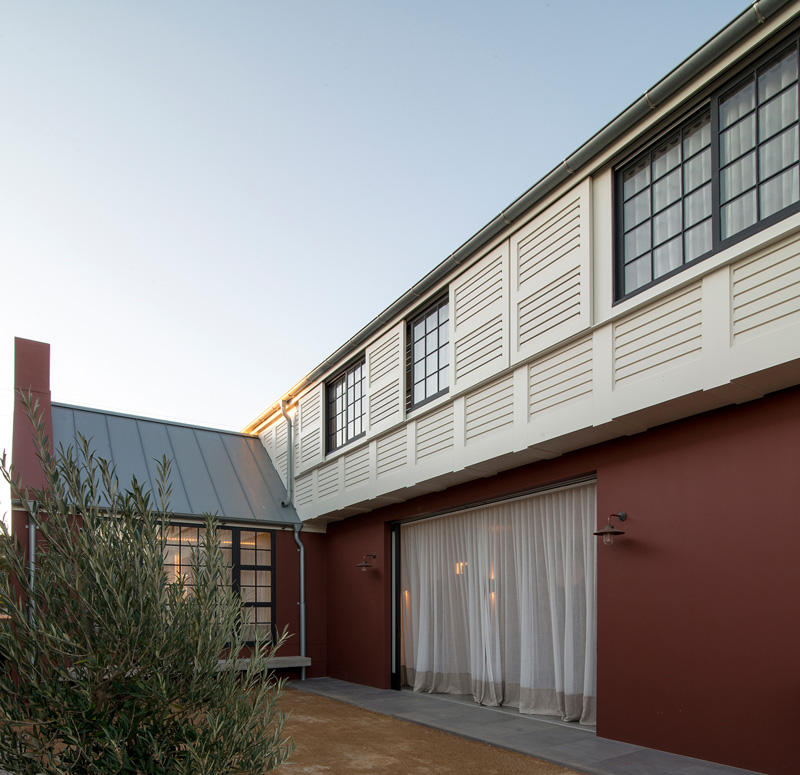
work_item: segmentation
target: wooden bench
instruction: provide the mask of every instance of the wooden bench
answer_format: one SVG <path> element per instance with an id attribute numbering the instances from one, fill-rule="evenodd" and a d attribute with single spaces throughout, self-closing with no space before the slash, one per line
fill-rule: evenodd
<path id="1" fill-rule="evenodd" d="M 267 660 L 267 666 L 271 669 L 282 669 L 300 667 L 307 667 L 311 665 L 310 657 L 296 656 L 274 656 Z M 250 658 L 236 659 L 233 664 L 228 660 L 218 660 L 218 669 L 248 670 L 250 663 Z"/>

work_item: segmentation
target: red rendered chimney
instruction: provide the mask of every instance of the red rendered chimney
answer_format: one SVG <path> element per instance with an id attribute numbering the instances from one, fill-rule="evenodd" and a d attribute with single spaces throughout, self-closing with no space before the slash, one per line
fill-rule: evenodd
<path id="1" fill-rule="evenodd" d="M 24 486 L 37 487 L 43 485 L 43 475 L 37 457 L 32 432 L 33 428 L 18 395 L 19 391 L 32 392 L 34 400 L 38 399 L 39 407 L 43 415 L 48 436 L 52 442 L 52 424 L 50 378 L 50 344 L 24 339 L 16 337 L 15 342 L 15 395 L 12 451 L 11 460 L 15 474 Z M 12 529 L 21 544 L 27 548 L 27 518 L 23 512 L 12 509 Z"/>

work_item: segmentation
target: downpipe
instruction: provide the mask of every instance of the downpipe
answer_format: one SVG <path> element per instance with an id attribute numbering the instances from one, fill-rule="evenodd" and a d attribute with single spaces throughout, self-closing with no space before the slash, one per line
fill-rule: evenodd
<path id="1" fill-rule="evenodd" d="M 33 624 L 35 617 L 35 589 L 36 567 L 36 550 L 38 507 L 38 502 L 34 501 L 29 504 L 27 509 L 28 515 L 28 568 L 30 596 L 28 602 L 28 612 L 29 622 Z"/>
<path id="2" fill-rule="evenodd" d="M 299 580 L 300 584 L 299 593 L 299 615 L 300 625 L 299 629 L 300 649 L 300 657 L 306 657 L 306 628 L 305 575 L 305 548 L 300 538 L 300 532 L 302 529 L 302 524 L 294 524 L 294 540 L 298 547 L 299 557 Z M 301 680 L 306 680 L 306 667 L 301 665 Z"/>
<path id="3" fill-rule="evenodd" d="M 303 524 L 295 524 L 293 528 L 294 532 L 294 539 L 299 551 L 299 621 L 300 656 L 305 658 L 306 652 L 305 569 L 305 548 L 299 536 Z M 293 424 L 291 418 L 286 410 L 286 399 L 281 399 L 280 406 L 281 412 L 287 423 L 287 456 L 286 479 L 287 498 L 285 502 L 282 501 L 282 506 L 287 507 L 292 504 L 293 496 Z M 306 680 L 306 667 L 301 665 L 301 680 Z"/>

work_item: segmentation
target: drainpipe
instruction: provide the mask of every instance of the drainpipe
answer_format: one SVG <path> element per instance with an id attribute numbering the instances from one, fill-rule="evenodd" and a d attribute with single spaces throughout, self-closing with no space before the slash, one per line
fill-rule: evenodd
<path id="1" fill-rule="evenodd" d="M 299 555 L 299 571 L 300 591 L 298 604 L 299 608 L 300 626 L 299 634 L 300 642 L 300 657 L 306 657 L 306 623 L 305 600 L 305 549 L 299 535 L 302 528 L 302 524 L 294 524 L 294 539 L 298 547 Z M 306 667 L 301 665 L 301 680 L 306 680 Z"/>
<path id="2" fill-rule="evenodd" d="M 36 544 L 37 528 L 38 502 L 34 501 L 28 504 L 28 556 L 30 597 L 28 603 L 29 623 L 33 623 L 35 616 L 35 580 L 36 558 Z"/>
<path id="3" fill-rule="evenodd" d="M 281 398 L 280 405 L 280 409 L 287 423 L 287 451 L 286 480 L 287 498 L 286 502 L 282 502 L 282 506 L 288 506 L 292 504 L 293 497 L 293 425 L 291 419 L 286 410 L 286 400 Z"/>
<path id="4" fill-rule="evenodd" d="M 300 657 L 306 657 L 306 634 L 305 597 L 305 548 L 300 539 L 299 534 L 302 528 L 302 524 L 295 524 L 294 529 L 294 539 L 299 551 L 299 577 L 300 589 L 299 600 L 300 630 L 299 634 L 300 642 Z M 281 503 L 285 507 L 292 505 L 293 487 L 293 425 L 291 419 L 286 410 L 286 399 L 281 399 L 280 408 L 287 424 L 287 460 L 286 477 L 287 497 L 286 501 Z M 306 680 L 306 667 L 301 665 L 301 680 Z"/>

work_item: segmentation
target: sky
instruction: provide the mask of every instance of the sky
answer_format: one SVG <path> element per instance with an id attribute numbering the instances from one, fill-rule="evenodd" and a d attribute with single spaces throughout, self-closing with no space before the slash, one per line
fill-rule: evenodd
<path id="1" fill-rule="evenodd" d="M 121 0 L 0 0 L 0 450 L 12 448 L 14 336 L 50 342 L 53 401 L 238 431 L 747 6 L 745 0 L 605 0 L 419 0 L 389 1 Z M 1 486 L 0 518 L 11 509 L 8 490 Z"/>

